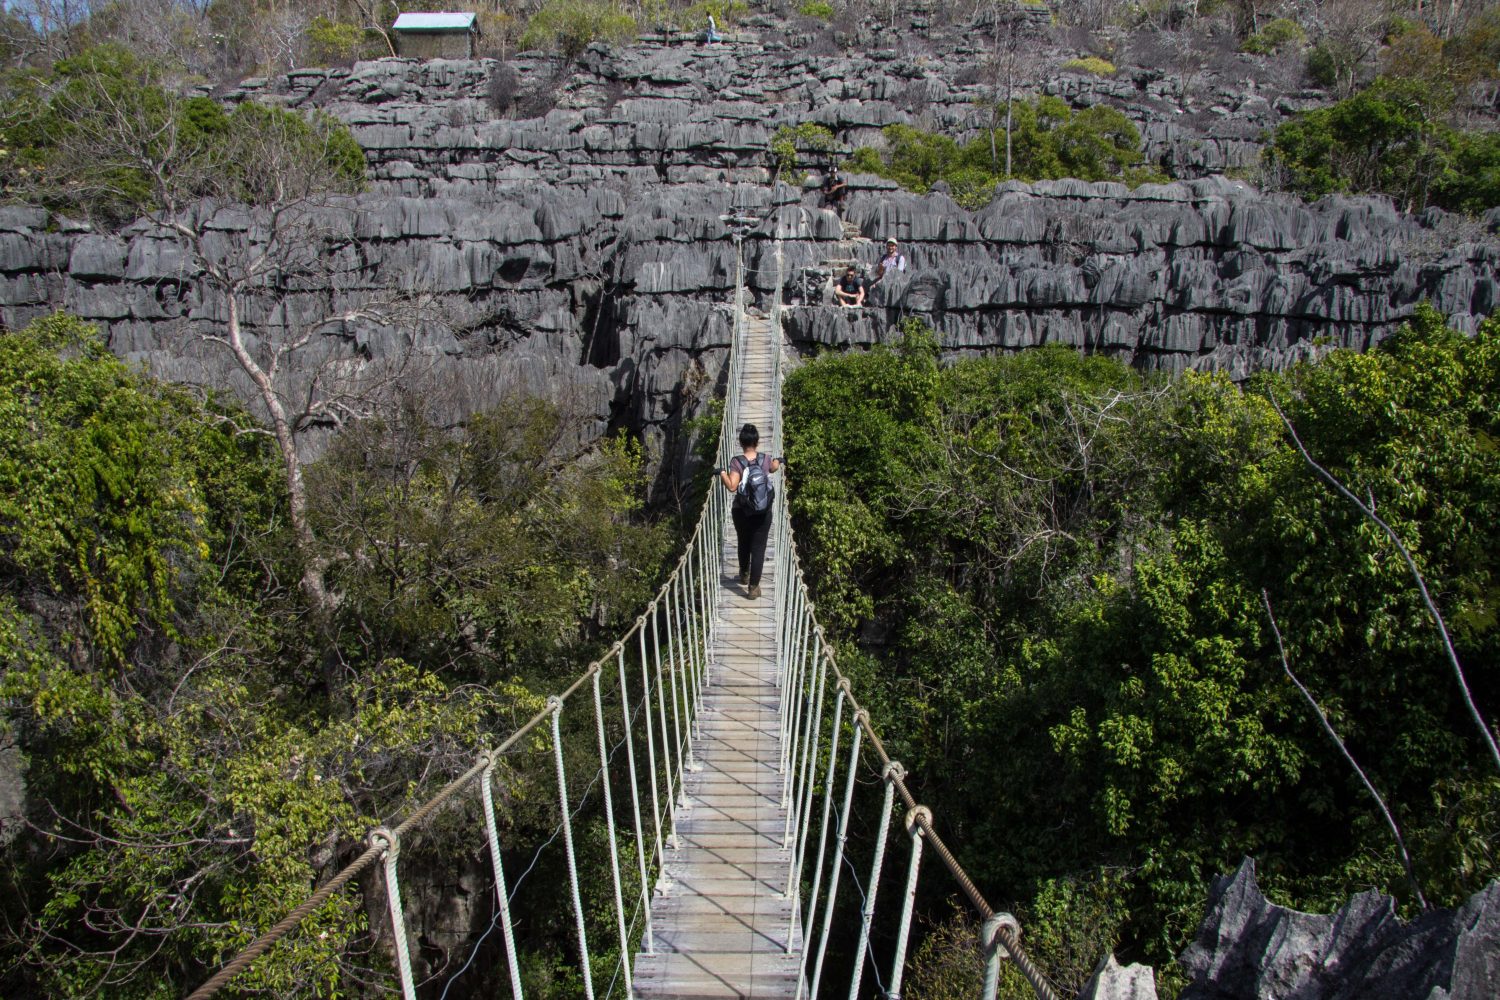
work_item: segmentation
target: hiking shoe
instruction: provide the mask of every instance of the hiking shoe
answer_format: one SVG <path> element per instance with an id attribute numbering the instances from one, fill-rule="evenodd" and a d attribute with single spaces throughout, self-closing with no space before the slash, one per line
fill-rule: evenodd
<path id="1" fill-rule="evenodd" d="M 751 600 L 759 599 L 761 595 L 761 589 L 759 585 L 749 586 L 748 597 Z"/>
<path id="2" fill-rule="evenodd" d="M 747 586 L 749 582 L 749 572 L 747 570 L 741 572 L 738 577 L 739 583 L 743 586 Z"/>

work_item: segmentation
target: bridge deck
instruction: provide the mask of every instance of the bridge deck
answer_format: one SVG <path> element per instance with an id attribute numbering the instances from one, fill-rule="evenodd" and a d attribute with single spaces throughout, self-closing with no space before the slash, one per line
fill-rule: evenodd
<path id="1" fill-rule="evenodd" d="M 665 850 L 664 869 L 651 904 L 656 953 L 636 955 L 635 994 L 643 998 L 781 998 L 795 995 L 801 935 L 787 949 L 793 914 L 785 894 L 790 874 L 790 853 L 781 847 L 786 816 L 781 806 L 780 744 L 774 606 L 779 564 L 773 541 L 767 550 L 761 598 L 751 603 L 739 583 L 735 537 L 729 530 L 723 552 L 723 580 L 715 608 L 718 625 L 701 717 L 701 736 L 691 744 L 696 769 L 685 779 L 686 808 L 678 812 L 678 846 Z M 741 420 L 755 423 L 767 441 L 771 424 L 773 352 L 781 348 L 767 320 L 748 319 L 739 403 Z"/>

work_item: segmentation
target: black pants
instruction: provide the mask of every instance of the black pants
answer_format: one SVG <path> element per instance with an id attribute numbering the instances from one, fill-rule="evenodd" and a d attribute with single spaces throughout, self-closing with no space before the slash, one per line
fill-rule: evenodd
<path id="1" fill-rule="evenodd" d="M 731 513 L 736 533 L 740 574 L 749 573 L 749 586 L 759 586 L 762 574 L 766 547 L 771 523 L 771 509 L 758 513 L 733 507 Z"/>

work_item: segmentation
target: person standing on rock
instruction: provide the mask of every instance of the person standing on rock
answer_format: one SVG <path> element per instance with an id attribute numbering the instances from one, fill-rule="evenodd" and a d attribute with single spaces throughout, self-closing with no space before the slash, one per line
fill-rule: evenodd
<path id="1" fill-rule="evenodd" d="M 876 264 L 874 275 L 870 282 L 872 286 L 879 283 L 891 271 L 904 272 L 907 268 L 906 258 L 899 252 L 897 240 L 893 238 L 887 238 L 885 245 L 885 254 Z"/>
<path id="2" fill-rule="evenodd" d="M 728 468 L 715 469 L 715 473 L 724 487 L 735 496 L 731 511 L 737 539 L 740 584 L 748 587 L 747 596 L 753 601 L 761 596 L 760 583 L 771 522 L 771 507 L 774 500 L 774 491 L 768 477 L 780 469 L 783 461 L 758 455 L 759 434 L 755 424 L 745 423 L 737 436 L 744 453 L 732 459 Z"/>
<path id="3" fill-rule="evenodd" d="M 850 265 L 846 270 L 843 276 L 835 283 L 834 290 L 835 297 L 840 304 L 846 307 L 858 307 L 863 305 L 865 297 L 864 283 L 859 275 L 855 266 Z"/>
<path id="4" fill-rule="evenodd" d="M 708 16 L 708 28 L 705 34 L 705 41 L 709 44 L 714 44 L 720 42 L 721 38 L 713 15 L 710 13 Z"/>
<path id="5" fill-rule="evenodd" d="M 822 191 L 824 206 L 832 209 L 837 212 L 841 209 L 842 203 L 847 191 L 847 185 L 836 165 L 830 165 L 822 183 Z"/>

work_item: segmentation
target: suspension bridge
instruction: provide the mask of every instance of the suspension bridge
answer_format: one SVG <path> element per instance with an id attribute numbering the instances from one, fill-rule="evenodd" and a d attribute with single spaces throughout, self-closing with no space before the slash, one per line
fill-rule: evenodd
<path id="1" fill-rule="evenodd" d="M 404 1000 L 418 1000 L 401 892 L 401 843 L 446 806 L 477 796 L 495 882 L 497 916 L 512 996 L 525 996 L 512 911 L 494 798 L 507 755 L 528 740 L 547 740 L 555 776 L 577 961 L 586 1000 L 608 995 L 622 982 L 626 998 L 799 999 L 829 995 L 833 982 L 852 1000 L 868 995 L 867 972 L 886 998 L 901 997 L 917 889 L 929 851 L 974 910 L 986 964 L 981 999 L 994 1000 L 1002 961 L 1010 961 L 1043 1000 L 1056 995 L 1023 950 L 1017 920 L 992 908 L 942 840 L 932 811 L 919 804 L 842 672 L 819 624 L 796 554 L 785 482 L 778 482 L 761 596 L 752 602 L 736 579 L 736 541 L 728 527 L 730 499 L 715 483 L 680 559 L 646 611 L 613 647 L 497 746 L 478 751 L 475 763 L 398 823 L 370 830 L 364 851 L 192 993 L 188 1000 L 211 998 L 354 879 L 378 864 L 381 868 L 396 970 Z M 738 452 L 734 434 L 743 421 L 769 429 L 763 452 L 780 456 L 780 403 L 785 359 L 779 301 L 767 317 L 749 314 L 740 254 L 718 459 L 722 467 Z M 581 803 L 571 796 L 564 745 L 566 714 L 572 735 L 591 729 L 608 844 L 607 870 L 581 870 L 572 826 Z M 862 899 L 854 949 L 831 947 L 840 892 L 855 876 L 848 840 L 855 788 L 861 776 L 880 780 L 882 798 L 872 857 L 859 889 Z M 584 890 L 608 880 L 614 926 L 606 941 L 590 940 Z M 904 891 L 890 901 L 879 893 L 893 834 L 907 845 Z M 887 954 L 876 954 L 871 930 L 881 906 L 899 908 L 896 937 Z M 610 983 L 597 983 L 589 948 L 604 946 L 619 954 Z M 853 955 L 845 969 L 830 966 L 837 954 Z"/>

